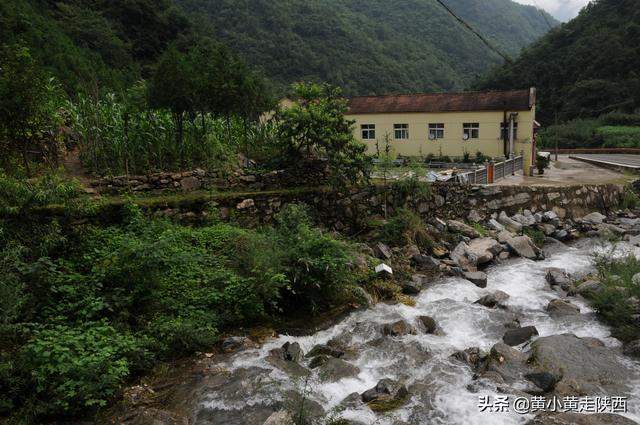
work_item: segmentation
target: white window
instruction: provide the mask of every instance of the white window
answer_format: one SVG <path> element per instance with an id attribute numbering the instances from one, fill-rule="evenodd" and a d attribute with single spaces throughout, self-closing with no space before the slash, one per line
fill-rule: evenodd
<path id="1" fill-rule="evenodd" d="M 394 124 L 394 136 L 396 140 L 400 140 L 409 139 L 409 125 L 407 124 Z"/>
<path id="2" fill-rule="evenodd" d="M 479 137 L 479 130 L 480 126 L 479 123 L 463 123 L 463 136 L 464 140 L 474 139 L 478 139 Z"/>
<path id="3" fill-rule="evenodd" d="M 509 127 L 510 127 L 509 123 L 507 123 L 505 128 L 505 123 L 501 123 L 501 138 L 502 140 L 509 139 Z M 514 140 L 518 140 L 518 123 L 514 121 Z"/>
<path id="4" fill-rule="evenodd" d="M 429 131 L 429 139 L 432 140 L 439 139 L 443 139 L 445 134 L 445 125 L 442 123 L 433 123 L 428 125 Z"/>
<path id="5" fill-rule="evenodd" d="M 363 124 L 362 126 L 361 124 L 362 139 L 365 140 L 375 140 L 376 136 L 375 128 L 375 124 Z"/>

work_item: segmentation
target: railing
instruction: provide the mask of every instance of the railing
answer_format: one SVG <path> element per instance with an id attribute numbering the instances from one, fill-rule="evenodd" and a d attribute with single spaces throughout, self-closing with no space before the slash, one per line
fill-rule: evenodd
<path id="1" fill-rule="evenodd" d="M 640 148 L 564 148 L 560 149 L 548 148 L 541 148 L 540 151 L 543 152 L 549 152 L 552 154 L 558 153 L 559 154 L 640 154 Z"/>
<path id="2" fill-rule="evenodd" d="M 517 171 L 522 171 L 524 166 L 524 160 L 523 156 L 519 156 L 496 164 L 488 164 L 482 169 L 471 172 L 459 174 L 457 180 L 460 182 L 472 184 L 487 184 L 495 182 L 506 177 L 515 175 Z M 493 168 L 493 179 L 491 179 L 491 175 L 490 168 Z"/>

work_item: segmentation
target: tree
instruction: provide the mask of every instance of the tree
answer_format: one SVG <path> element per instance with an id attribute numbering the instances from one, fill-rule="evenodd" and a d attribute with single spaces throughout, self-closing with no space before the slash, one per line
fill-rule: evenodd
<path id="1" fill-rule="evenodd" d="M 279 110 L 274 117 L 278 130 L 278 142 L 284 158 L 291 164 L 295 164 L 302 160 L 317 158 L 327 160 L 332 181 L 336 184 L 355 183 L 367 178 L 370 170 L 370 161 L 365 154 L 366 146 L 356 140 L 353 135 L 353 122 L 346 120 L 345 115 L 348 109 L 347 102 L 341 95 L 341 90 L 328 85 L 308 84 L 295 84 L 296 101 L 291 107 Z"/>
<path id="2" fill-rule="evenodd" d="M 162 56 L 149 86 L 149 102 L 152 107 L 168 109 L 172 112 L 177 131 L 176 136 L 179 149 L 181 166 L 184 162 L 184 147 L 183 138 L 185 113 L 193 111 L 196 88 L 193 70 L 185 54 L 178 51 L 175 46 L 171 46 Z"/>
<path id="3" fill-rule="evenodd" d="M 54 83 L 32 57 L 28 49 L 18 45 L 4 46 L 0 51 L 0 139 L 5 160 L 11 160 L 16 154 L 21 156 L 25 172 L 29 175 L 30 169 L 29 152 L 36 150 L 44 158 L 47 145 L 55 142 L 59 117 L 57 111 L 62 95 L 57 89 Z"/>

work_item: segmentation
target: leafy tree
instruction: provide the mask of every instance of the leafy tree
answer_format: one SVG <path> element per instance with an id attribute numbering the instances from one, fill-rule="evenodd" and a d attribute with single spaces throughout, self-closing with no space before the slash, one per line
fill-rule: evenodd
<path id="1" fill-rule="evenodd" d="M 291 107 L 280 109 L 274 117 L 278 127 L 278 143 L 283 154 L 289 164 L 298 164 L 301 160 L 318 159 L 327 160 L 332 180 L 335 184 L 356 183 L 369 177 L 370 162 L 365 153 L 367 147 L 353 137 L 353 122 L 346 120 L 345 115 L 348 109 L 347 102 L 341 95 L 341 90 L 328 85 L 308 84 L 297 84 L 293 86 L 296 96 L 296 101 Z"/>
<path id="2" fill-rule="evenodd" d="M 0 52 L 0 118 L 0 141 L 4 153 L 3 158 L 5 162 L 17 154 L 21 156 L 25 173 L 30 174 L 30 162 L 29 153 L 34 151 L 44 157 L 46 150 L 55 151 L 55 136 L 57 129 L 58 112 L 56 107 L 62 97 L 49 77 L 33 58 L 27 48 L 16 45 L 3 47 Z"/>

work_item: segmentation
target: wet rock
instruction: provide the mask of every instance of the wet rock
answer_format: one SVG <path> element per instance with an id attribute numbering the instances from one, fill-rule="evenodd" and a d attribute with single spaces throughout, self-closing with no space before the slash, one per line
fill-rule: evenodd
<path id="1" fill-rule="evenodd" d="M 349 409 L 353 410 L 357 409 L 361 407 L 363 403 L 361 394 L 357 393 L 352 393 L 343 399 L 339 404 L 339 410 L 345 410 Z"/>
<path id="2" fill-rule="evenodd" d="M 283 410 L 281 411 L 275 412 L 265 421 L 263 425 L 295 425 L 293 418 L 289 412 Z"/>
<path id="3" fill-rule="evenodd" d="M 386 336 L 402 336 L 412 334 L 416 334 L 416 330 L 409 324 L 405 320 L 400 320 L 393 323 L 386 324 L 382 326 L 382 334 Z"/>
<path id="4" fill-rule="evenodd" d="M 484 366 L 484 373 L 491 372 L 498 374 L 504 382 L 511 384 L 523 380 L 525 375 L 534 372 L 528 363 L 528 356 L 520 351 L 509 346 L 503 343 L 497 343 L 492 348 Z"/>
<path id="5" fill-rule="evenodd" d="M 358 367 L 340 359 L 329 357 L 322 365 L 318 367 L 318 374 L 321 380 L 326 381 L 335 382 L 345 378 L 355 377 L 360 373 L 360 369 Z"/>
<path id="6" fill-rule="evenodd" d="M 305 357 L 310 358 L 322 355 L 324 355 L 332 357 L 339 358 L 343 357 L 345 353 L 343 350 L 324 344 L 314 346 L 307 354 Z"/>
<path id="7" fill-rule="evenodd" d="M 477 286 L 481 288 L 486 288 L 488 279 L 487 275 L 483 272 L 465 272 L 463 275 L 464 278 Z"/>
<path id="8" fill-rule="evenodd" d="M 470 238 L 477 238 L 481 235 L 475 229 L 468 225 L 459 221 L 453 220 L 448 220 L 447 223 L 447 227 L 452 231 L 463 235 Z"/>
<path id="9" fill-rule="evenodd" d="M 320 404 L 295 390 L 289 390 L 284 393 L 284 404 L 287 411 L 294 412 L 296 416 L 300 416 L 306 419 L 305 424 L 314 424 L 324 418 L 326 413 Z"/>
<path id="10" fill-rule="evenodd" d="M 115 419 L 119 425 L 144 425 L 148 424 L 159 425 L 189 425 L 189 419 L 185 416 L 175 413 L 151 407 L 142 406 L 128 412 L 124 416 Z"/>
<path id="11" fill-rule="evenodd" d="M 296 362 L 284 360 L 281 356 L 272 353 L 265 359 L 268 363 L 284 372 L 285 373 L 293 377 L 299 378 L 300 377 L 305 377 L 309 375 L 310 371 Z"/>
<path id="12" fill-rule="evenodd" d="M 623 353 L 626 355 L 637 358 L 640 358 L 640 340 L 636 340 L 626 344 L 623 349 Z"/>
<path id="13" fill-rule="evenodd" d="M 534 260 L 543 258 L 542 252 L 540 250 L 532 241 L 528 236 L 518 236 L 510 239 L 506 242 L 510 249 L 519 256 L 525 258 Z"/>
<path id="14" fill-rule="evenodd" d="M 562 241 L 564 241 L 568 239 L 570 235 L 566 230 L 562 229 L 555 232 L 554 233 L 552 236 L 556 239 Z"/>
<path id="15" fill-rule="evenodd" d="M 569 412 L 559 413 L 550 413 L 546 412 L 538 415 L 532 420 L 525 425 L 636 425 L 636 422 L 616 414 L 601 413 L 597 414 L 582 414 Z"/>
<path id="16" fill-rule="evenodd" d="M 303 358 L 304 354 L 298 342 L 293 343 L 287 342 L 281 347 L 282 353 L 282 358 L 287 361 L 298 362 Z"/>
<path id="17" fill-rule="evenodd" d="M 506 293 L 502 291 L 498 290 L 494 292 L 484 296 L 475 302 L 475 304 L 483 305 L 484 306 L 490 308 L 502 307 L 503 308 L 505 307 L 504 303 L 510 296 Z"/>
<path id="18" fill-rule="evenodd" d="M 371 409 L 375 411 L 387 411 L 399 407 L 408 397 L 409 393 L 405 385 L 397 381 L 389 379 L 381 379 L 375 387 L 362 393 L 362 401 L 368 404 Z"/>
<path id="19" fill-rule="evenodd" d="M 589 342 L 570 334 L 566 334 L 539 338 L 531 345 L 531 361 L 539 367 L 541 372 L 547 372 L 553 375 L 563 377 L 556 386 L 555 392 L 559 395 L 578 395 L 615 394 L 622 397 L 629 393 L 625 383 L 637 378 L 636 372 L 621 362 L 619 356 L 612 348 L 595 346 Z"/>
<path id="20" fill-rule="evenodd" d="M 508 330 L 504 335 L 503 338 L 504 343 L 510 346 L 516 346 L 525 343 L 533 337 L 539 335 L 539 334 L 536 328 L 531 326 Z"/>
<path id="21" fill-rule="evenodd" d="M 560 286 L 565 290 L 569 288 L 572 282 L 568 273 L 564 269 L 556 268 L 547 268 L 545 278 L 550 286 Z"/>
<path id="22" fill-rule="evenodd" d="M 559 380 L 559 377 L 556 376 L 547 372 L 535 372 L 524 375 L 525 379 L 535 384 L 539 388 L 543 390 L 546 393 L 553 391 L 556 384 Z"/>
<path id="23" fill-rule="evenodd" d="M 401 285 L 403 293 L 407 295 L 417 295 L 421 292 L 423 288 L 423 284 L 421 279 L 414 279 L 410 280 L 405 280 Z"/>
<path id="24" fill-rule="evenodd" d="M 492 238 L 479 238 L 471 241 L 468 245 L 468 250 L 476 259 L 476 265 L 482 265 L 493 261 L 495 257 L 503 251 L 503 249 L 499 242 Z"/>
<path id="25" fill-rule="evenodd" d="M 436 270 L 440 265 L 440 261 L 437 259 L 423 254 L 419 254 L 411 257 L 412 264 L 420 270 L 428 270 L 426 271 Z"/>
<path id="26" fill-rule="evenodd" d="M 428 316 L 420 316 L 417 318 L 419 323 L 421 323 L 425 330 L 425 333 L 430 334 L 437 334 L 440 332 L 437 323 L 432 317 Z"/>
<path id="27" fill-rule="evenodd" d="M 324 355 L 319 355 L 314 357 L 313 357 L 311 361 L 309 363 L 309 368 L 311 369 L 315 369 L 323 365 L 329 360 L 330 356 Z"/>
<path id="28" fill-rule="evenodd" d="M 580 315 L 580 309 L 576 306 L 566 301 L 560 299 L 556 299 L 549 302 L 548 306 L 546 308 L 547 312 L 553 317 L 563 317 L 575 315 Z"/>
<path id="29" fill-rule="evenodd" d="M 472 347 L 465 350 L 456 352 L 450 356 L 451 357 L 468 365 L 475 369 L 479 367 L 482 361 L 485 356 L 483 352 L 477 347 Z"/>
<path id="30" fill-rule="evenodd" d="M 225 339 L 222 343 L 221 348 L 224 353 L 230 353 L 241 349 L 253 347 L 257 345 L 247 337 L 230 337 Z"/>

